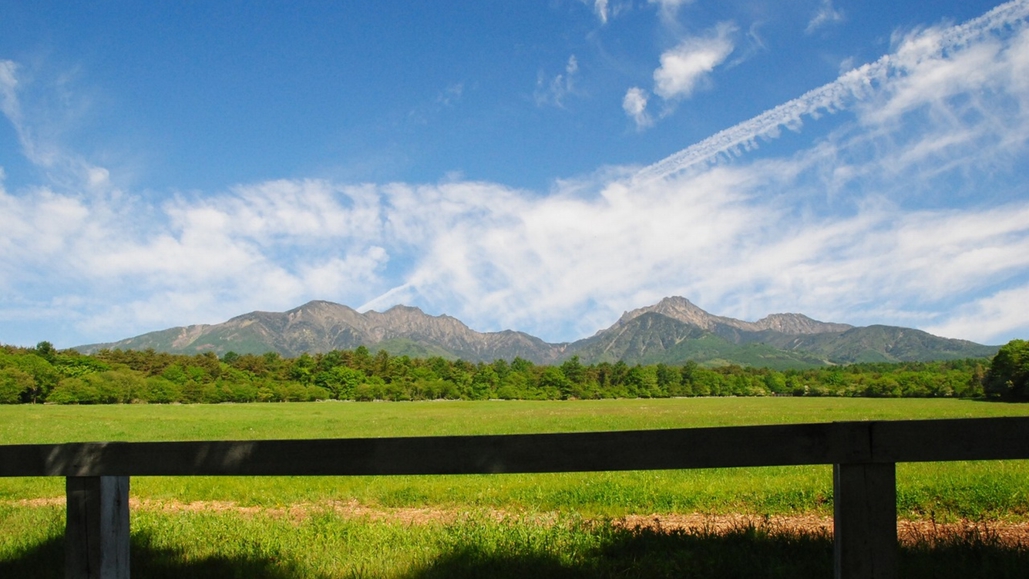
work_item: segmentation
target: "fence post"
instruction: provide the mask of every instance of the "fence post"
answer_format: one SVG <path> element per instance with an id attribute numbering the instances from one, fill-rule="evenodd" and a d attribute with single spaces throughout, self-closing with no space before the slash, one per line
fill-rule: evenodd
<path id="1" fill-rule="evenodd" d="M 67 517 L 65 537 L 65 570 L 67 579 L 129 579 L 129 507 L 128 502 L 129 476 L 98 476 L 94 477 L 66 477 Z"/>
<path id="2" fill-rule="evenodd" d="M 836 579 L 898 579 L 898 559 L 896 489 L 896 472 L 895 463 L 866 463 L 862 464 L 834 464 L 834 554 Z"/>

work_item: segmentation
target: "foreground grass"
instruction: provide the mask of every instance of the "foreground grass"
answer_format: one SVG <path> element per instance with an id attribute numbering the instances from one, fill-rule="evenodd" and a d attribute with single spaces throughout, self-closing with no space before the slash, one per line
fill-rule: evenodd
<path id="1" fill-rule="evenodd" d="M 747 525 L 722 534 L 703 532 L 685 533 L 623 528 L 604 522 L 591 522 L 571 515 L 549 520 L 526 518 L 505 521 L 474 513 L 456 522 L 417 524 L 339 518 L 331 513 L 315 513 L 300 521 L 288 517 L 217 512 L 157 513 L 144 511 L 133 514 L 132 563 L 134 576 L 153 578 L 169 577 L 278 579 L 348 577 L 423 579 L 439 577 L 560 578 L 599 577 L 752 577 L 759 578 L 828 577 L 832 576 L 832 540 L 827 534 L 781 532 Z M 1025 577 L 1029 562 L 1029 548 L 1004 545 L 985 535 L 966 535 L 931 544 L 927 542 L 906 545 L 901 551 L 901 576 L 912 578 Z M 25 529 L 20 535 L 0 534 L 0 577 L 53 578 L 63 577 L 63 512 L 55 507 L 28 509 L 0 509 L 0 526 Z"/>
<path id="2" fill-rule="evenodd" d="M 147 577 L 399 577 L 622 577 L 764 577 L 831 576 L 832 542 L 826 535 L 800 535 L 747 528 L 723 535 L 667 533 L 620 528 L 603 521 L 624 515 L 673 513 L 832 514 L 831 470 L 830 466 L 611 473 L 412 477 L 133 477 L 131 497 L 162 506 L 203 502 L 196 510 L 135 509 L 132 514 L 134 574 Z M 860 420 L 1029 415 L 1029 405 L 1005 405 L 956 400 L 776 399 L 724 398 L 639 401 L 355 403 L 76 407 L 0 406 L 0 444 L 109 440 L 182 440 L 356 437 L 582 431 Z M 902 517 L 984 521 L 1029 519 L 1029 461 L 898 464 L 898 508 Z M 63 497 L 63 478 L 0 479 L 0 577 L 61 577 L 63 509 L 51 499 Z M 908 545 L 902 556 L 902 577 L 1025 577 L 1029 559 L 1026 549 L 994 544 L 987 538 L 966 537 L 932 546 Z M 460 515 L 417 523 L 344 517 L 324 506 L 336 502 L 379 508 L 435 508 Z M 301 503 L 309 505 L 304 517 L 281 516 L 275 509 Z"/>

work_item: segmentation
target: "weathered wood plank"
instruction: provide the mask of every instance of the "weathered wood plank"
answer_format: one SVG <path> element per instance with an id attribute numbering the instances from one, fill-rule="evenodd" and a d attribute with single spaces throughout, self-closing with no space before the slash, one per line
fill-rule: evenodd
<path id="1" fill-rule="evenodd" d="M 129 476 L 104 476 L 100 477 L 70 477 L 66 478 L 67 516 L 65 539 L 65 566 L 67 579 L 129 579 L 129 506 L 128 502 Z"/>
<path id="2" fill-rule="evenodd" d="M 1029 417 L 1007 418 L 831 423 L 611 432 L 400 438 L 247 441 L 70 443 L 66 444 L 0 446 L 0 476 L 233 475 L 365 475 L 557 472 L 670 469 L 876 462 L 900 462 L 1029 458 Z"/>
<path id="3" fill-rule="evenodd" d="M 898 556 L 896 511 L 896 484 L 895 465 L 891 463 L 873 463 L 869 464 L 834 464 L 834 554 L 836 579 L 896 579 L 898 575 Z"/>
<path id="4" fill-rule="evenodd" d="M 385 475 L 562 472 L 827 464 L 867 460 L 871 457 L 867 424 L 858 422 L 613 432 L 402 438 L 128 443 L 124 442 L 0 446 L 0 476 L 209 475 Z"/>
<path id="5" fill-rule="evenodd" d="M 904 462 L 1022 459 L 1029 458 L 1029 418 L 1020 417 L 988 418 L 910 421 L 883 421 L 870 423 L 872 431 L 872 460 L 876 462 Z"/>

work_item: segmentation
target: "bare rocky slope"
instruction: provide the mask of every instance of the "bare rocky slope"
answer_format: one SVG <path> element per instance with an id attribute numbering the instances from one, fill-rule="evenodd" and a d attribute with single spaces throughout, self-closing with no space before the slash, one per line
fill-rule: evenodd
<path id="1" fill-rule="evenodd" d="M 261 353 L 273 351 L 286 356 L 368 347 L 397 355 L 438 356 L 476 361 L 522 358 L 546 365 L 578 355 L 583 362 L 680 363 L 691 360 L 707 364 L 735 363 L 785 368 L 801 368 L 835 363 L 933 360 L 989 356 L 996 352 L 996 347 L 937 337 L 918 330 L 886 326 L 855 327 L 845 324 L 821 322 L 796 313 L 774 314 L 753 322 L 712 315 L 681 297 L 669 297 L 656 304 L 627 312 L 613 325 L 591 337 L 571 343 L 552 344 L 520 331 L 476 332 L 452 316 L 431 316 L 414 307 L 396 306 L 384 312 L 358 312 L 347 306 L 324 301 L 313 301 L 286 312 L 251 312 L 219 324 L 186 326 L 159 331 L 112 343 L 81 346 L 75 349 L 89 354 L 103 348 L 148 349 L 177 353 Z"/>

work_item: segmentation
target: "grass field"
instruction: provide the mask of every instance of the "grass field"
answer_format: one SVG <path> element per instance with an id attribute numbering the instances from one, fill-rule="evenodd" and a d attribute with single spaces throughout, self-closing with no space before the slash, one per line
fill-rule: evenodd
<path id="1" fill-rule="evenodd" d="M 682 570 L 725 563 L 697 576 L 732 576 L 734 568 L 761 568 L 764 577 L 831 573 L 831 542 L 825 537 L 795 537 L 742 527 L 735 535 L 684 535 L 628 530 L 605 522 L 627 515 L 721 514 L 742 513 L 761 516 L 832 515 L 831 466 L 612 473 L 412 477 L 133 477 L 133 554 L 135 568 L 148 570 L 144 576 L 209 575 L 223 577 L 422 577 L 536 572 L 545 576 L 681 576 Z M 587 431 L 860 420 L 1029 415 L 1029 406 L 956 400 L 797 398 L 705 398 L 692 399 L 532 402 L 319 403 L 167 406 L 0 406 L 0 444 L 106 440 L 179 440 L 359 437 Z M 898 464 L 898 506 L 901 518 L 931 518 L 937 521 L 1029 521 L 1029 461 Z M 0 479 L 0 576 L 16 576 L 40 561 L 50 561 L 61 549 L 63 479 Z M 999 558 L 992 576 L 1023 576 L 1029 556 L 1024 550 Z M 665 554 L 646 558 L 666 567 L 654 568 L 640 562 L 639 549 Z M 953 551 L 980 549 L 980 561 L 990 544 L 954 544 Z M 792 548 L 811 553 L 809 558 L 776 559 Z M 919 560 L 916 547 L 903 560 Z M 964 568 L 954 562 L 946 572 Z"/>

